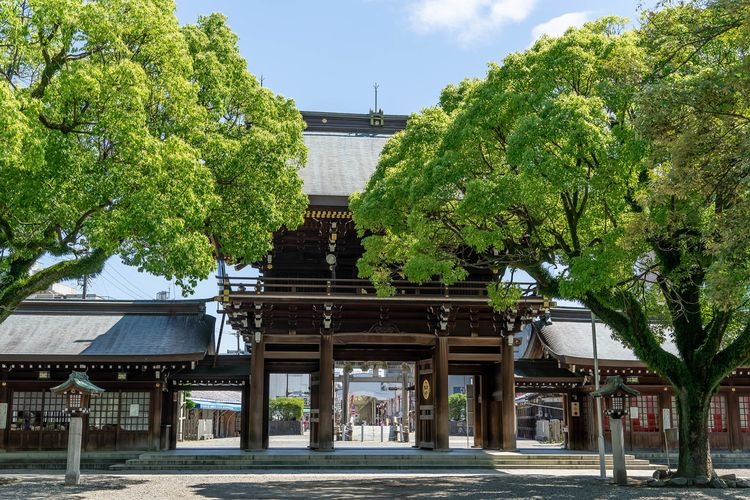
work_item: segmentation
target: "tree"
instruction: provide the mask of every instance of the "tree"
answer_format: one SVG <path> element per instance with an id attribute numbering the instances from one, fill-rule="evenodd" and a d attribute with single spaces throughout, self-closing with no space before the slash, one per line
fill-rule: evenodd
<path id="1" fill-rule="evenodd" d="M 215 269 L 217 257 L 252 263 L 268 251 L 272 233 L 283 225 L 294 227 L 300 223 L 306 202 L 296 170 L 304 161 L 303 122 L 292 101 L 274 95 L 249 73 L 223 17 L 214 14 L 180 30 L 172 2 L 149 0 L 0 0 L 0 291 L 0 321 L 4 320 L 21 300 L 57 281 L 99 272 L 107 258 L 116 255 L 140 269 L 175 280 L 188 290 Z M 32 273 L 32 268 L 45 255 L 55 256 L 56 264 Z"/>
<path id="2" fill-rule="evenodd" d="M 579 300 L 594 311 L 640 359 L 670 383 L 676 393 L 680 436 L 679 476 L 713 475 L 708 442 L 708 404 L 720 381 L 750 358 L 750 323 L 748 319 L 750 248 L 747 229 L 750 176 L 747 159 L 748 136 L 747 73 L 743 69 L 748 37 L 740 28 L 749 11 L 729 8 L 733 2 L 716 1 L 703 5 L 679 5 L 648 14 L 643 30 L 624 32 L 621 20 L 607 17 L 557 38 L 542 38 L 530 50 L 508 56 L 501 65 L 491 65 L 486 80 L 467 85 L 457 105 L 455 86 L 444 93 L 440 105 L 411 118 L 406 130 L 388 143 L 365 192 L 350 200 L 359 231 L 373 233 L 363 241 L 366 251 L 359 263 L 360 272 L 384 288 L 395 275 L 420 282 L 437 277 L 449 283 L 463 278 L 471 268 L 491 269 L 496 279 L 489 287 L 494 306 L 502 311 L 514 302 L 513 286 L 500 282 L 506 270 L 523 270 L 533 278 L 544 295 Z M 674 355 L 662 349 L 664 335 L 672 335 L 680 354 Z M 659 43 L 661 36 L 676 36 L 671 49 Z M 661 317 L 662 325 L 654 325 L 648 318 Z M 721 21 L 725 29 L 712 29 Z"/>
<path id="3" fill-rule="evenodd" d="M 466 396 L 461 393 L 455 393 L 448 396 L 449 420 L 464 420 L 466 411 Z"/>
<path id="4" fill-rule="evenodd" d="M 269 413 L 272 420 L 279 421 L 301 421 L 303 414 L 304 406 L 304 402 L 303 398 L 297 397 L 277 397 L 269 401 Z"/>

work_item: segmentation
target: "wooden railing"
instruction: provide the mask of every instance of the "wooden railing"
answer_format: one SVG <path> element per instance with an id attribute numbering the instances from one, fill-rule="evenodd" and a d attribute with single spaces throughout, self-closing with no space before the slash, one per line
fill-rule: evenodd
<path id="1" fill-rule="evenodd" d="M 342 296 L 368 296 L 377 297 L 377 291 L 370 281 L 361 279 L 334 279 L 263 277 L 235 277 L 226 276 L 217 278 L 222 295 L 297 295 L 316 295 L 320 294 Z M 416 284 L 406 281 L 395 281 L 390 284 L 396 292 L 392 296 L 431 296 L 454 297 L 487 297 L 487 284 L 483 282 L 464 281 L 449 286 L 439 282 L 429 282 L 421 284 Z M 522 288 L 522 298 L 537 297 L 536 284 L 532 283 L 514 283 Z"/>

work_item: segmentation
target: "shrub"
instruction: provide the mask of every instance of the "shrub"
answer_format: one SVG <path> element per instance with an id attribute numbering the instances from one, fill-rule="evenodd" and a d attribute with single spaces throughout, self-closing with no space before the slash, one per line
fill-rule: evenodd
<path id="1" fill-rule="evenodd" d="M 273 420 L 284 421 L 301 420 L 303 415 L 304 399 L 299 397 L 278 397 L 270 401 L 269 408 L 270 418 Z"/>

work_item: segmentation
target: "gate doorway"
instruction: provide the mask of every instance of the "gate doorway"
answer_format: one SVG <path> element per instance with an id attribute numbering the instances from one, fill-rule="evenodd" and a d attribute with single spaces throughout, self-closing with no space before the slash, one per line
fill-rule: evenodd
<path id="1" fill-rule="evenodd" d="M 414 445 L 415 411 L 414 371 L 416 364 L 412 362 L 390 361 L 341 361 L 334 364 L 334 447 L 339 448 L 408 448 Z"/>
<path id="2" fill-rule="evenodd" d="M 178 392 L 177 448 L 181 449 L 200 448 L 220 449 L 218 448 L 239 449 L 242 430 L 242 392 L 238 390 L 217 390 L 209 388 L 197 388 L 189 390 L 183 390 Z"/>
<path id="3" fill-rule="evenodd" d="M 268 380 L 268 406 L 266 418 L 268 425 L 268 436 L 269 448 L 306 448 L 310 445 L 311 397 L 311 374 L 307 373 L 269 373 Z"/>

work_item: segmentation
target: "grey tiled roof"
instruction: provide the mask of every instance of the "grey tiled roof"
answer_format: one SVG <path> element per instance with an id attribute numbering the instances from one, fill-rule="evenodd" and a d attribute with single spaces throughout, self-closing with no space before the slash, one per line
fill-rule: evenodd
<path id="1" fill-rule="evenodd" d="M 555 357 L 576 358 L 587 360 L 593 360 L 592 330 L 590 322 L 571 321 L 556 321 L 552 325 L 543 325 L 538 331 L 542 342 Z M 639 362 L 634 352 L 617 340 L 612 337 L 613 331 L 603 323 L 596 322 L 596 329 L 598 360 L 606 362 L 618 361 Z M 667 339 L 662 346 L 667 351 L 677 355 L 677 350 L 672 340 Z"/>
<path id="2" fill-rule="evenodd" d="M 303 192 L 311 196 L 337 196 L 346 197 L 355 192 L 364 190 L 366 184 L 376 167 L 381 150 L 390 136 L 382 135 L 311 132 L 302 134 L 308 149 L 307 165 L 299 172 L 304 183 Z"/>
<path id="3" fill-rule="evenodd" d="M 190 399 L 195 400 L 229 403 L 242 403 L 242 394 L 240 390 L 233 391 L 203 390 L 192 390 L 190 393 Z"/>
<path id="4" fill-rule="evenodd" d="M 56 301 L 56 303 L 36 302 L 18 310 L 0 325 L 0 360 L 64 359 L 79 360 L 128 359 L 145 361 L 161 359 L 184 360 L 201 360 L 211 348 L 215 318 L 203 313 L 203 304 L 184 305 L 173 307 L 163 303 L 125 303 L 101 304 L 105 301 L 90 301 L 91 306 L 81 302 Z"/>

